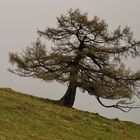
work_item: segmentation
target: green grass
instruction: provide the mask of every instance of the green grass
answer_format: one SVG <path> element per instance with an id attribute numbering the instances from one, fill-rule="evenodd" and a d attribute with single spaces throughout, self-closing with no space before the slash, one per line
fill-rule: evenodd
<path id="1" fill-rule="evenodd" d="M 90 113 L 77 110 L 63 107 L 56 104 L 52 101 L 35 97 L 28 95 L 23 94 L 9 89 L 0 88 L 0 140 L 140 140 L 140 125 L 130 122 L 120 121 L 116 119 L 112 120 L 102 117 L 97 114 Z"/>

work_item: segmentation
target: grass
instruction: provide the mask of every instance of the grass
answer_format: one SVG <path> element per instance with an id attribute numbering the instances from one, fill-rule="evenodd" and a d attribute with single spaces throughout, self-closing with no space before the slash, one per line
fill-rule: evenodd
<path id="1" fill-rule="evenodd" d="M 119 121 L 118 119 L 110 120 L 112 119 L 107 119 L 96 114 L 81 111 L 73 109 L 63 107 L 56 104 L 52 101 L 45 99 L 39 98 L 14 91 L 11 89 L 4 88 L 0 88 L 0 140 L 140 140 L 140 125 L 130 122 Z"/>

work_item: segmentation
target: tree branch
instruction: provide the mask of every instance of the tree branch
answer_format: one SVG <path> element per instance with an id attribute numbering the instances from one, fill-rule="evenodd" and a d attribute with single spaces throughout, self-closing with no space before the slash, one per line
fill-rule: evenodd
<path id="1" fill-rule="evenodd" d="M 96 96 L 96 98 L 100 104 L 104 107 L 109 108 L 115 108 L 120 110 L 124 112 L 128 112 L 132 109 L 136 109 L 140 108 L 140 106 L 134 106 L 136 107 L 130 106 L 127 105 L 129 104 L 133 104 L 133 102 L 127 103 L 125 103 L 125 101 L 120 102 L 122 101 L 120 101 L 113 105 L 106 105 L 103 103 L 101 102 L 103 101 L 101 101 L 99 96 Z M 119 104 L 123 104 L 126 106 L 121 105 Z M 125 111 L 125 109 L 126 109 L 126 110 Z"/>

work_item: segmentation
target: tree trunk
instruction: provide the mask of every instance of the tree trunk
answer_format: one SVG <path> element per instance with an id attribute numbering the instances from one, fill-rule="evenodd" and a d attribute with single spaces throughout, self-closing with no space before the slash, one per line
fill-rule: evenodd
<path id="1" fill-rule="evenodd" d="M 75 99 L 76 92 L 76 88 L 77 88 L 74 84 L 70 83 L 67 90 L 65 94 L 59 101 L 60 104 L 64 106 L 71 107 L 73 106 Z"/>

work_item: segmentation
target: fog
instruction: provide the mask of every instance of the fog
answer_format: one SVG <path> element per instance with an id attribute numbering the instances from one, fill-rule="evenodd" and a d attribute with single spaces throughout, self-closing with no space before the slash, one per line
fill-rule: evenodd
<path id="1" fill-rule="evenodd" d="M 109 25 L 110 29 L 113 29 L 119 25 L 131 27 L 131 30 L 134 31 L 134 35 L 136 39 L 140 40 L 140 20 L 139 16 L 140 10 L 139 6 L 140 4 L 139 0 L 127 1 L 129 0 L 119 0 L 115 1 L 109 0 L 82 0 L 84 1 L 78 0 L 32 0 L 0 0 L 0 80 L 0 87 L 8 87 L 13 89 L 19 91 L 41 97 L 52 99 L 58 99 L 64 94 L 67 87 L 66 85 L 62 85 L 58 83 L 54 82 L 52 83 L 44 82 L 38 79 L 28 78 L 23 78 L 12 74 L 7 71 L 7 68 L 11 67 L 8 61 L 8 52 L 20 52 L 36 40 L 37 36 L 37 28 L 42 30 L 48 27 L 54 26 L 56 23 L 56 17 L 67 12 L 69 8 L 78 8 L 85 13 L 85 11 L 89 13 L 89 17 L 92 17 L 96 15 L 105 20 Z M 74 107 L 83 110 L 98 113 L 109 118 L 118 118 L 122 120 L 127 120 L 135 122 L 140 124 L 140 109 L 130 111 L 129 113 L 125 113 L 115 109 L 107 109 L 99 105 L 92 95 L 91 97 L 86 93 L 82 93 L 78 90 Z M 130 58 L 127 62 L 127 66 L 135 71 L 140 69 L 140 59 L 133 60 Z"/>

